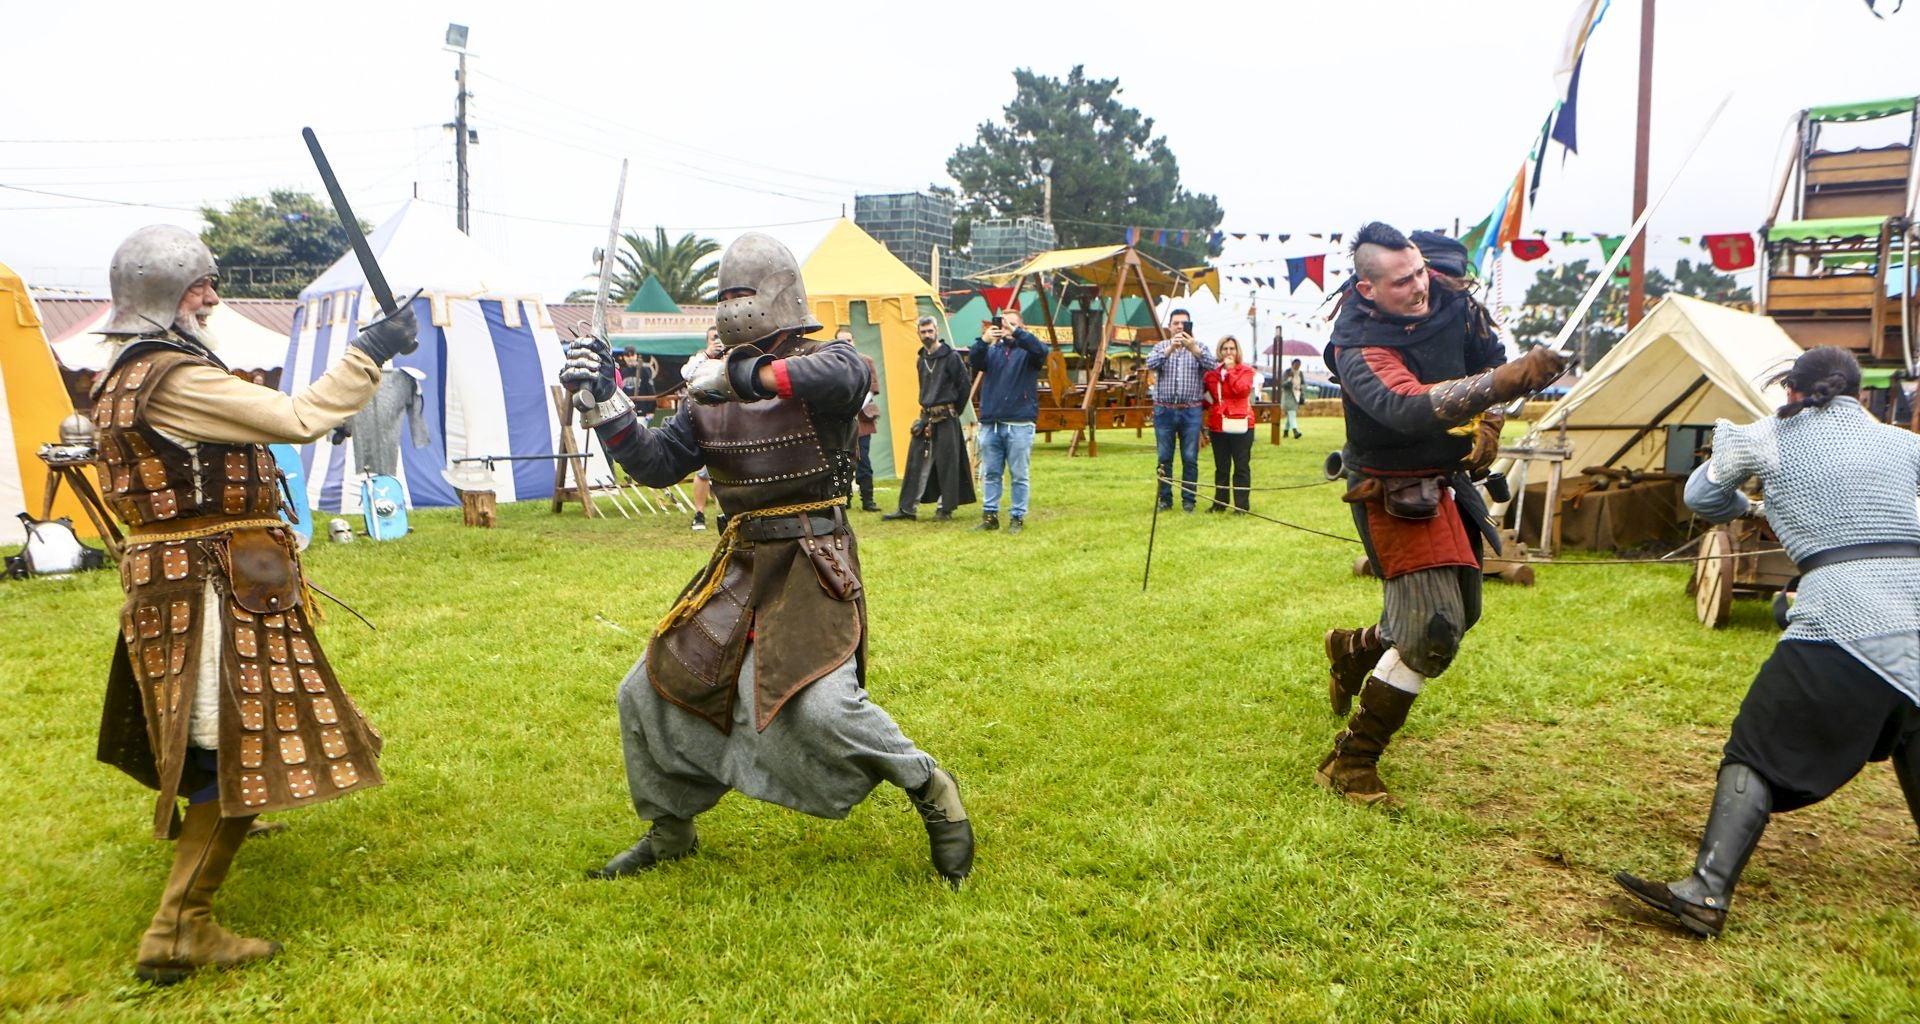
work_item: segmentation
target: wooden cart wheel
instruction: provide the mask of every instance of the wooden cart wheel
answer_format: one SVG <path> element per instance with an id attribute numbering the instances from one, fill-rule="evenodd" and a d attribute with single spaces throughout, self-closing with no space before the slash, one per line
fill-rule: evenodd
<path id="1" fill-rule="evenodd" d="M 1732 594 L 1732 558 L 1724 557 L 1733 554 L 1734 546 L 1731 536 L 1723 527 L 1709 532 L 1703 540 L 1696 563 L 1697 585 L 1695 595 L 1697 617 L 1702 624 L 1712 628 L 1718 628 L 1726 624 L 1730 617 Z"/>

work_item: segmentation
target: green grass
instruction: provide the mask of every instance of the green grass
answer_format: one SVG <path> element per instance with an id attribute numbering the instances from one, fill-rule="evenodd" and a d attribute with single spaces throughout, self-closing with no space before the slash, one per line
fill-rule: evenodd
<path id="1" fill-rule="evenodd" d="M 1349 575 L 1356 547 L 1243 518 L 1161 515 L 1150 592 L 1139 589 L 1151 507 L 1152 439 L 1112 432 L 1097 459 L 1066 458 L 1062 438 L 1035 451 L 1035 508 L 1024 536 L 970 533 L 971 507 L 953 524 L 859 522 L 872 612 L 871 692 L 921 745 L 957 771 L 980 836 L 978 867 L 965 892 L 947 892 L 927 866 L 924 834 L 901 793 L 883 787 L 846 822 L 824 822 L 734 796 L 702 819 L 702 855 L 631 880 L 590 883 L 580 873 L 638 837 L 620 766 L 612 689 L 715 535 L 689 533 L 680 518 L 588 520 L 530 504 L 503 509 L 497 530 L 463 529 L 456 511 L 424 511 L 404 542 L 316 547 L 309 571 L 380 624 L 376 634 L 336 610 L 321 628 L 332 660 L 387 740 L 387 787 L 283 817 L 293 829 L 245 849 L 216 909 L 229 927 L 287 943 L 276 962 L 155 991 L 133 980 L 130 963 L 171 854 L 147 836 L 149 792 L 91 758 L 119 591 L 111 573 L 0 585 L 0 1001 L 0 1016 L 28 1020 L 1315 1020 L 1910 1020 L 1920 1017 L 1919 847 L 1890 772 L 1877 764 L 1825 805 L 1776 818 L 1752 863 L 1724 940 L 1693 942 L 1635 907 L 1606 877 L 1619 867 L 1668 878 L 1689 864 L 1728 722 L 1774 635 L 1763 603 L 1738 602 L 1733 627 L 1710 633 L 1694 623 L 1683 567 L 1540 568 L 1537 588 L 1488 587 L 1486 615 L 1453 669 L 1422 697 L 1383 771 L 1412 809 L 1397 820 L 1347 805 L 1314 787 L 1310 773 L 1340 724 L 1326 711 L 1320 632 L 1376 615 L 1379 584 Z M 1312 480 L 1338 426 L 1309 419 L 1307 440 L 1255 448 L 1256 485 Z M 1255 509 L 1337 533 L 1351 529 L 1331 487 L 1255 496 Z"/>

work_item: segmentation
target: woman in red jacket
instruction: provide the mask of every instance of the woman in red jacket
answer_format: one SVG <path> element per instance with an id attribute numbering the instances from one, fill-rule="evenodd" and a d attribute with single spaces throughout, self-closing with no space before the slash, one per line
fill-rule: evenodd
<path id="1" fill-rule="evenodd" d="M 1250 459 L 1253 441 L 1251 399 L 1255 371 L 1242 360 L 1238 341 L 1227 335 L 1217 346 L 1218 365 L 1204 377 L 1204 390 L 1208 404 L 1206 422 L 1215 463 L 1215 494 L 1209 512 L 1225 512 L 1228 507 L 1229 477 L 1232 485 L 1232 507 L 1236 515 L 1249 511 Z"/>

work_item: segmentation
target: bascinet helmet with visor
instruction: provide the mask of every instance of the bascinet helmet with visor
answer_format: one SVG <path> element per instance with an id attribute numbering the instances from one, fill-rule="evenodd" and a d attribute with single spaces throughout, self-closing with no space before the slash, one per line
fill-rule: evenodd
<path id="1" fill-rule="evenodd" d="M 719 300 L 716 312 L 720 340 L 728 347 L 758 343 L 784 330 L 804 334 L 820 330 L 823 326 L 809 313 L 800 267 L 790 250 L 769 235 L 751 231 L 737 238 L 722 254 L 717 277 L 717 290 L 723 296 L 735 289 L 751 290 L 752 294 Z"/>

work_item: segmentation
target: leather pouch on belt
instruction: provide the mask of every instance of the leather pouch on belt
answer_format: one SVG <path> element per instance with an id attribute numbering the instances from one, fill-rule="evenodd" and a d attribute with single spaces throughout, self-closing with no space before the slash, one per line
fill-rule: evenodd
<path id="1" fill-rule="evenodd" d="M 264 528 L 234 530 L 227 545 L 234 601 L 245 609 L 258 615 L 287 611 L 300 603 L 300 578 L 292 550 L 278 539 L 272 530 Z"/>
<path id="2" fill-rule="evenodd" d="M 802 536 L 798 541 L 809 559 L 823 589 L 837 601 L 853 601 L 863 593 L 863 585 L 847 554 L 845 537 L 832 535 Z"/>
<path id="3" fill-rule="evenodd" d="M 1384 507 L 1388 513 L 1400 518 L 1417 520 L 1432 519 L 1439 513 L 1441 478 L 1437 477 L 1382 478 Z"/>

